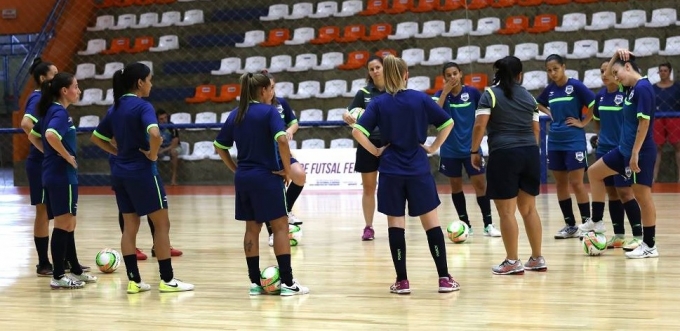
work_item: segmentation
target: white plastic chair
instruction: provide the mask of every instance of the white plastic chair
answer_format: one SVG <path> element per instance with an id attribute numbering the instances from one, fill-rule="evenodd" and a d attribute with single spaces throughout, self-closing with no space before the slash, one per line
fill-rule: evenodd
<path id="1" fill-rule="evenodd" d="M 431 85 L 430 84 L 430 78 L 426 76 L 416 76 L 414 77 L 409 77 L 407 81 L 407 88 L 419 91 L 424 91 L 430 89 Z"/>
<path id="2" fill-rule="evenodd" d="M 435 20 L 431 21 L 427 21 L 423 23 L 422 33 L 418 33 L 413 37 L 420 39 L 430 38 L 434 38 L 439 36 L 446 31 L 446 23 L 441 20 Z"/>
<path id="3" fill-rule="evenodd" d="M 352 16 L 362 11 L 363 7 L 363 4 L 361 0 L 349 0 L 342 3 L 340 11 L 332 15 L 335 17 L 347 17 Z"/>
<path id="4" fill-rule="evenodd" d="M 455 60 L 453 61 L 459 64 L 468 64 L 477 61 L 480 57 L 481 50 L 479 46 L 463 46 L 458 48 Z"/>
<path id="5" fill-rule="evenodd" d="M 352 81 L 350 85 L 350 90 L 342 95 L 343 97 L 352 98 L 354 97 L 359 90 L 365 86 L 366 86 L 366 81 L 364 78 L 360 78 Z"/>
<path id="6" fill-rule="evenodd" d="M 300 19 L 307 17 L 313 14 L 313 4 L 309 2 L 302 2 L 300 3 L 295 3 L 292 8 L 290 15 L 285 15 L 283 18 L 287 20 L 291 20 Z"/>
<path id="7" fill-rule="evenodd" d="M 600 30 L 606 30 L 612 28 L 616 23 L 616 13 L 612 11 L 603 11 L 601 12 L 597 12 L 592 14 L 591 24 L 584 27 L 585 30 L 593 31 Z"/>
<path id="8" fill-rule="evenodd" d="M 167 27 L 175 25 L 180 22 L 181 22 L 182 17 L 180 12 L 178 11 L 171 11 L 167 12 L 164 12 L 161 16 L 161 18 L 159 22 L 152 24 L 153 27 Z"/>
<path id="9" fill-rule="evenodd" d="M 121 30 L 126 29 L 136 24 L 136 18 L 137 20 L 136 14 L 124 14 L 119 16 L 118 16 L 117 20 L 116 25 L 111 26 L 107 29 L 114 30 Z"/>
<path id="10" fill-rule="evenodd" d="M 418 65 L 425 60 L 425 53 L 423 49 L 419 48 L 410 48 L 412 49 L 407 49 L 403 50 L 401 55 L 402 59 L 406 62 L 409 67 Z"/>
<path id="11" fill-rule="evenodd" d="M 292 66 L 292 59 L 290 55 L 275 55 L 277 56 L 273 56 L 270 60 L 270 65 L 268 69 L 269 73 L 277 73 L 282 72 L 286 70 Z"/>
<path id="12" fill-rule="evenodd" d="M 97 16 L 95 25 L 92 27 L 87 27 L 86 30 L 89 31 L 101 31 L 106 30 L 114 26 L 114 22 L 115 20 L 113 15 L 103 15 L 98 17 Z"/>
<path id="13" fill-rule="evenodd" d="M 310 80 L 308 81 L 303 81 L 298 84 L 297 92 L 295 94 L 289 95 L 289 99 L 306 99 L 310 98 L 315 97 L 320 93 L 320 81 L 314 81 Z"/>
<path id="14" fill-rule="evenodd" d="M 334 1 L 325 1 L 317 3 L 317 8 L 315 13 L 309 15 L 310 18 L 324 18 L 332 16 L 338 12 L 338 2 Z"/>
<path id="15" fill-rule="evenodd" d="M 244 34 L 244 41 L 240 43 L 235 43 L 235 47 L 241 48 L 252 47 L 256 46 L 260 43 L 265 41 L 266 36 L 264 30 L 254 30 L 248 31 Z"/>
<path id="16" fill-rule="evenodd" d="M 579 80 L 579 73 L 577 70 L 567 69 L 565 71 L 565 76 L 569 78 L 573 78 L 574 79 Z"/>
<path id="17" fill-rule="evenodd" d="M 344 138 L 339 138 L 331 140 L 330 144 L 330 148 L 332 149 L 341 148 L 354 148 L 354 142 L 352 139 Z"/>
<path id="18" fill-rule="evenodd" d="M 633 52 L 636 57 L 640 57 L 651 56 L 659 53 L 660 49 L 660 42 L 659 38 L 653 37 L 644 37 L 635 39 L 634 44 Z"/>
<path id="19" fill-rule="evenodd" d="M 442 37 L 456 37 L 466 35 L 472 31 L 473 27 L 473 23 L 471 19 L 457 19 L 451 21 L 448 31 L 442 33 Z"/>
<path id="20" fill-rule="evenodd" d="M 333 98 L 341 96 L 343 93 L 347 92 L 347 81 L 340 79 L 336 79 L 334 80 L 330 80 L 325 82 L 324 87 L 324 92 L 315 96 L 318 98 Z"/>
<path id="21" fill-rule="evenodd" d="M 179 146 L 180 144 L 181 149 L 179 154 L 178 155 L 178 156 L 181 160 L 183 156 L 189 155 L 190 144 L 188 142 L 180 141 Z M 166 162 L 171 160 L 170 156 L 168 156 L 166 155 L 161 158 L 162 161 L 166 161 Z"/>
<path id="22" fill-rule="evenodd" d="M 181 155 L 180 158 L 184 160 L 191 161 L 195 161 L 200 160 L 207 159 L 211 156 L 216 154 L 213 143 L 212 141 L 201 141 L 194 143 L 194 145 L 192 153 L 187 155 Z"/>
<path id="23" fill-rule="evenodd" d="M 315 138 L 311 139 L 307 139 L 302 141 L 301 149 L 325 149 L 325 144 L 324 140 Z"/>
<path id="24" fill-rule="evenodd" d="M 518 58 L 522 61 L 526 61 L 533 60 L 538 56 L 539 51 L 539 47 L 537 43 L 523 43 L 517 44 L 515 46 L 513 55 Z"/>
<path id="25" fill-rule="evenodd" d="M 292 94 L 294 94 L 294 84 L 291 82 L 276 82 L 274 88 L 276 97 L 287 98 Z"/>
<path id="26" fill-rule="evenodd" d="M 598 51 L 599 46 L 597 40 L 579 40 L 574 43 L 573 52 L 566 55 L 566 59 L 587 59 L 595 57 Z"/>
<path id="27" fill-rule="evenodd" d="M 669 56 L 680 55 L 680 36 L 675 36 L 671 37 L 667 37 L 666 42 L 664 50 L 659 51 L 659 55 L 665 56 Z"/>
<path id="28" fill-rule="evenodd" d="M 276 4 L 270 6 L 268 12 L 267 16 L 261 16 L 260 19 L 262 21 L 272 21 L 277 20 L 283 18 L 288 15 L 288 12 L 289 8 L 287 4 Z"/>
<path id="29" fill-rule="evenodd" d="M 100 101 L 103 99 L 103 92 L 101 89 L 97 88 L 88 88 L 90 89 L 85 89 L 82 93 L 82 99 L 72 105 L 77 106 L 89 106 L 95 104 L 95 102 Z"/>
<path id="30" fill-rule="evenodd" d="M 302 111 L 301 110 L 299 119 L 298 119 L 300 123 L 311 122 L 318 122 L 323 121 L 323 111 L 320 109 L 307 109 Z M 300 126 L 300 128 L 307 128 L 304 126 Z"/>
<path id="31" fill-rule="evenodd" d="M 567 42 L 561 41 L 554 41 L 545 43 L 543 49 L 543 53 L 535 58 L 537 60 L 545 60 L 548 56 L 552 54 L 556 54 L 561 56 L 566 57 L 568 50 L 568 46 Z"/>
<path id="32" fill-rule="evenodd" d="M 295 59 L 295 65 L 287 67 L 287 71 L 292 72 L 298 72 L 307 71 L 311 69 L 317 65 L 318 61 L 317 55 L 313 53 L 305 53 L 301 54 L 298 54 Z"/>
<path id="33" fill-rule="evenodd" d="M 584 85 L 590 89 L 594 89 L 599 88 L 603 86 L 603 83 L 601 77 L 600 69 L 596 69 L 590 69 L 585 71 L 583 81 Z"/>
<path id="34" fill-rule="evenodd" d="M 158 46 L 154 47 L 152 47 L 148 50 L 151 52 L 161 52 L 175 49 L 179 49 L 179 40 L 177 35 L 164 35 L 166 36 L 161 36 L 159 39 Z"/>
<path id="35" fill-rule="evenodd" d="M 217 116 L 215 112 L 200 112 L 196 114 L 194 124 L 213 124 L 217 123 Z M 206 130 L 206 128 L 189 128 L 186 130 L 198 131 L 202 130 Z"/>
<path id="36" fill-rule="evenodd" d="M 96 74 L 96 69 L 95 64 L 91 63 L 82 63 L 77 65 L 76 69 L 75 78 L 78 80 L 83 80 L 87 79 L 94 78 Z"/>
<path id="37" fill-rule="evenodd" d="M 510 50 L 509 45 L 503 44 L 493 44 L 495 45 L 490 45 L 486 47 L 484 57 L 477 60 L 477 62 L 482 63 L 493 63 L 498 60 L 507 56 L 510 54 Z"/>
<path id="38" fill-rule="evenodd" d="M 284 45 L 301 45 L 306 43 L 311 40 L 315 38 L 315 32 L 314 28 L 308 27 L 302 27 L 300 28 L 296 28 L 293 33 L 293 38 L 289 40 L 284 41 Z"/>
<path id="39" fill-rule="evenodd" d="M 171 114 L 170 118 L 170 122 L 174 124 L 190 124 L 191 122 L 191 116 L 189 113 L 185 112 L 179 112 Z"/>
<path id="40" fill-rule="evenodd" d="M 628 39 L 618 38 L 611 39 L 605 40 L 602 52 L 599 52 L 595 55 L 599 58 L 610 58 L 616 51 L 616 50 L 621 48 L 625 49 L 629 49 L 629 43 Z"/>
<path id="41" fill-rule="evenodd" d="M 630 10 L 622 12 L 621 23 L 613 25 L 617 29 L 632 29 L 637 28 L 643 26 L 646 22 L 646 11 L 638 9 Z"/>
<path id="42" fill-rule="evenodd" d="M 189 10 L 184 13 L 184 17 L 182 21 L 176 23 L 175 25 L 180 26 L 187 26 L 204 23 L 204 14 L 203 10 L 197 9 L 192 9 L 190 10 Z"/>
<path id="43" fill-rule="evenodd" d="M 94 102 L 94 104 L 99 105 L 105 106 L 109 106 L 114 104 L 114 99 L 113 90 L 114 89 L 111 88 L 107 89 L 106 94 L 103 100 L 99 100 Z"/>
<path id="44" fill-rule="evenodd" d="M 452 57 L 453 52 L 450 47 L 436 47 L 429 50 L 429 56 L 427 60 L 420 63 L 420 65 L 425 66 L 435 66 L 444 64 L 446 62 L 451 60 L 453 56 Z"/>
<path id="45" fill-rule="evenodd" d="M 542 70 L 537 70 L 535 71 L 529 71 L 524 73 L 522 86 L 529 90 L 529 91 L 533 90 L 537 90 L 544 87 L 548 85 L 548 80 L 546 71 Z"/>
<path id="46" fill-rule="evenodd" d="M 102 39 L 93 39 L 88 41 L 86 49 L 82 51 L 78 51 L 77 54 L 80 55 L 92 55 L 100 53 L 102 51 L 106 50 L 106 40 Z"/>
<path id="47" fill-rule="evenodd" d="M 241 57 L 229 57 L 221 60 L 220 67 L 218 70 L 212 70 L 211 73 L 213 75 L 226 75 L 234 73 L 241 68 Z"/>
<path id="48" fill-rule="evenodd" d="M 98 125 L 100 121 L 99 117 L 95 115 L 86 115 L 80 117 L 78 127 L 81 128 L 96 128 Z"/>
<path id="49" fill-rule="evenodd" d="M 326 70 L 331 70 L 340 65 L 344 63 L 344 57 L 343 53 L 339 52 L 330 52 L 322 54 L 322 55 L 320 64 L 312 67 L 313 70 L 321 71 Z"/>
<path id="50" fill-rule="evenodd" d="M 121 62 L 110 62 L 105 65 L 103 73 L 99 75 L 95 75 L 94 78 L 99 80 L 110 79 L 111 79 L 116 71 L 123 69 L 125 65 Z"/>
<path id="51" fill-rule="evenodd" d="M 251 72 L 257 72 L 266 69 L 266 58 L 263 56 L 252 56 L 245 59 L 245 63 L 243 68 L 237 70 L 236 72 L 240 74 Z"/>
<path id="52" fill-rule="evenodd" d="M 587 23 L 587 17 L 585 13 L 568 13 L 563 16 L 561 25 L 556 27 L 555 26 L 555 31 L 562 32 L 572 32 L 584 29 Z"/>
<path id="53" fill-rule="evenodd" d="M 387 38 L 390 40 L 402 40 L 410 38 L 415 36 L 418 32 L 418 23 L 413 21 L 405 22 L 398 23 L 395 30 L 393 35 L 389 35 Z"/>
<path id="54" fill-rule="evenodd" d="M 470 35 L 476 36 L 489 35 L 494 33 L 501 28 L 501 23 L 499 17 L 486 17 L 484 18 L 480 18 L 477 23 L 477 29 L 469 32 Z"/>
<path id="55" fill-rule="evenodd" d="M 678 21 L 677 16 L 677 10 L 674 8 L 659 8 L 653 10 L 650 22 L 645 23 L 644 26 L 649 28 L 666 27 L 671 25 L 675 25 Z"/>
<path id="56" fill-rule="evenodd" d="M 159 23 L 159 14 L 155 12 L 148 12 L 140 15 L 138 22 L 135 24 L 130 26 L 130 28 L 137 29 L 148 28 L 154 25 Z"/>

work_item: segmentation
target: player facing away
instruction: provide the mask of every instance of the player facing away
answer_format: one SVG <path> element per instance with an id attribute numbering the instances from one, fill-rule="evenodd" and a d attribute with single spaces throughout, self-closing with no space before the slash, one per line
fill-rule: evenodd
<path id="1" fill-rule="evenodd" d="M 135 248 L 135 252 L 137 260 L 147 260 L 148 256 L 139 248 Z M 147 214 L 147 221 L 153 241 L 155 234 L 155 228 L 151 219 Z M 170 251 L 171 257 L 177 257 L 183 255 L 182 251 L 171 246 L 170 247 Z M 122 234 L 124 232 L 124 220 L 123 216 L 121 212 L 118 213 L 119 226 Z M 156 257 L 156 252 L 154 246 L 152 246 L 151 253 L 152 253 L 152 257 Z M 111 161 L 116 156 L 110 156 Z"/>
<path id="2" fill-rule="evenodd" d="M 437 208 L 440 203 L 434 179 L 430 171 L 428 155 L 437 150 L 445 140 L 453 128 L 453 121 L 449 115 L 427 95 L 419 91 L 406 89 L 406 82 L 408 78 L 408 68 L 403 59 L 389 55 L 383 58 L 386 93 L 373 99 L 354 127 L 352 135 L 366 150 L 376 157 L 380 157 L 378 195 L 378 211 L 387 215 L 389 243 L 396 274 L 396 281 L 390 288 L 390 293 L 407 294 L 411 292 L 406 269 L 405 212 L 407 201 L 409 216 L 419 217 L 426 233 L 430 251 L 435 263 L 438 275 L 438 291 L 442 293 L 460 290 L 460 286 L 449 273 L 446 257 L 446 249 L 444 237 L 437 214 Z M 424 145 L 429 125 L 434 125 L 438 132 L 435 141 L 429 146 Z M 377 146 L 371 142 L 369 138 L 376 127 L 380 127 L 381 135 L 381 143 Z"/>
<path id="3" fill-rule="evenodd" d="M 127 294 L 134 294 L 149 291 L 152 286 L 142 281 L 137 262 L 136 249 L 136 238 L 140 224 L 140 216 L 148 215 L 154 224 L 155 232 L 154 239 L 161 280 L 159 284 L 159 292 L 178 292 L 194 290 L 194 285 L 175 279 L 171 261 L 170 250 L 168 204 L 163 184 L 158 172 L 156 163 L 162 138 L 153 106 L 141 97 L 148 97 L 152 86 L 152 75 L 150 69 L 142 63 L 132 63 L 114 73 L 113 80 L 114 103 L 93 133 L 90 140 L 100 148 L 115 156 L 111 160 L 111 180 L 119 211 L 122 212 L 125 224 L 121 240 L 121 250 L 126 268 L 128 279 Z M 115 146 L 110 142 L 115 138 Z"/>
<path id="4" fill-rule="evenodd" d="M 259 253 L 259 236 L 263 222 L 270 222 L 273 230 L 274 249 L 281 277 L 281 296 L 308 294 L 310 289 L 299 284 L 293 277 L 291 262 L 290 245 L 288 237 L 288 214 L 284 186 L 285 177 L 291 172 L 290 160 L 291 156 L 284 124 L 276 107 L 268 104 L 274 96 L 274 86 L 267 75 L 260 73 L 248 73 L 240 76 L 241 92 L 238 109 L 230 113 L 214 142 L 217 152 L 227 167 L 234 172 L 235 200 L 235 220 L 245 221 L 244 248 L 250 282 L 250 295 L 265 294 L 260 282 Z M 228 151 L 234 145 L 238 146 L 237 153 L 237 165 L 232 159 Z"/>
<path id="5" fill-rule="evenodd" d="M 288 176 L 290 180 L 286 192 L 286 202 L 288 213 L 288 223 L 292 225 L 301 225 L 303 222 L 295 216 L 292 212 L 293 207 L 300 195 L 304 186 L 306 179 L 306 174 L 302 165 L 293 157 L 291 157 L 291 172 Z M 292 141 L 294 135 L 299 128 L 298 121 L 293 110 L 285 99 L 274 96 L 269 103 L 275 106 L 286 128 L 285 132 L 288 140 Z M 273 231 L 269 222 L 265 222 L 266 228 L 269 234 L 269 246 L 273 246 Z M 272 74 L 265 70 L 260 72 L 270 78 L 272 85 L 276 84 Z"/>
<path id="6" fill-rule="evenodd" d="M 434 95 L 433 99 L 451 116 L 455 123 L 451 134 L 441 146 L 439 172 L 448 177 L 452 191 L 451 197 L 460 220 L 467 224 L 472 235 L 472 228 L 468 216 L 462 180 L 462 169 L 464 168 L 469 177 L 477 197 L 477 203 L 481 210 L 484 226 L 484 236 L 500 237 L 501 233 L 493 226 L 492 221 L 490 201 L 486 195 L 486 183 L 484 175 L 485 169 L 483 163 L 479 170 L 472 167 L 470 156 L 473 124 L 475 120 L 475 112 L 481 95 L 477 89 L 463 84 L 463 73 L 458 64 L 450 62 L 443 65 L 442 71 L 445 81 L 443 88 Z"/>
<path id="7" fill-rule="evenodd" d="M 546 70 L 551 82 L 538 97 L 539 110 L 551 116 L 550 131 L 548 138 L 548 167 L 552 172 L 556 182 L 557 197 L 566 225 L 555 234 L 553 238 L 560 239 L 575 238 L 579 237 L 578 229 L 575 222 L 570 194 L 570 188 L 574 192 L 583 223 L 591 216 L 588 193 L 584 185 L 584 175 L 587 168 L 587 151 L 584 127 L 591 121 L 595 95 L 582 82 L 576 79 L 567 77 L 565 73 L 566 67 L 565 61 L 560 55 L 552 54 L 545 59 Z M 583 118 L 582 113 L 583 107 L 588 107 L 588 114 Z"/>
<path id="8" fill-rule="evenodd" d="M 375 239 L 375 232 L 373 228 L 373 223 L 376 204 L 376 191 L 378 175 L 379 162 L 379 158 L 373 155 L 367 150 L 362 145 L 357 146 L 355 165 L 355 171 L 361 173 L 363 194 L 362 192 L 362 208 L 365 224 L 362 235 L 362 240 L 366 241 Z M 351 125 L 355 124 L 355 119 L 349 114 L 349 110 L 356 108 L 366 109 L 372 100 L 385 92 L 385 84 L 383 74 L 383 59 L 378 56 L 372 56 L 368 59 L 367 66 L 367 85 L 359 90 L 343 115 L 343 119 L 347 124 Z M 371 134 L 369 139 L 374 146 L 382 148 L 379 128 L 376 127 Z"/>
<path id="9" fill-rule="evenodd" d="M 81 93 L 77 81 L 71 73 L 58 73 L 50 80 L 44 81 L 41 86 L 41 96 L 38 105 L 38 114 L 40 119 L 35 125 L 31 131 L 30 141 L 38 150 L 43 152 L 44 156 L 42 167 L 42 184 L 44 188 L 45 201 L 54 217 L 54 225 L 51 246 L 52 260 L 54 268 L 50 285 L 52 289 L 67 288 L 82 288 L 87 283 L 97 282 L 97 277 L 85 273 L 78 260 L 74 234 L 76 223 L 78 196 L 77 165 L 76 158 L 76 131 L 67 109 L 69 105 L 78 101 Z M 70 265 L 71 276 L 65 276 L 65 259 Z"/>
<path id="10" fill-rule="evenodd" d="M 604 179 L 608 200 L 609 213 L 612 221 L 614 233 L 607 242 L 607 248 L 622 248 L 628 252 L 638 247 L 642 239 L 642 233 L 640 208 L 631 188 L 631 178 L 620 175 L 614 175 Z M 607 69 L 608 60 L 601 64 L 601 75 L 604 86 L 596 95 L 593 116 L 595 131 L 597 135 L 596 159 L 600 159 L 607 153 L 618 146 L 620 139 L 623 122 L 623 108 L 626 95 L 623 86 L 618 83 Z M 633 233 L 633 238 L 626 243 L 625 238 L 624 217 L 627 214 Z"/>
<path id="11" fill-rule="evenodd" d="M 624 86 L 628 88 L 623 104 L 623 124 L 618 147 L 610 151 L 597 161 L 589 170 L 590 187 L 593 201 L 592 206 L 593 210 L 592 219 L 580 226 L 582 232 L 594 231 L 604 233 L 605 227 L 602 221 L 604 210 L 604 202 L 606 191 L 604 179 L 617 174 L 631 177 L 633 193 L 640 206 L 643 231 L 643 242 L 633 250 L 625 253 L 626 257 L 634 259 L 649 258 L 655 258 L 659 256 L 655 240 L 656 210 L 651 191 L 651 187 L 653 183 L 653 172 L 656 159 L 656 148 L 653 138 L 653 128 L 655 105 L 655 95 L 652 85 L 647 78 L 641 76 L 633 54 L 624 49 L 619 49 L 613 56 L 608 65 L 607 70 Z"/>
<path id="12" fill-rule="evenodd" d="M 536 209 L 535 200 L 540 191 L 539 118 L 536 99 L 520 85 L 523 70 L 521 61 L 513 56 L 508 56 L 494 63 L 495 74 L 493 86 L 486 89 L 479 103 L 473 131 L 471 158 L 473 166 L 480 168 L 482 164 L 480 145 L 485 132 L 488 131 L 489 157 L 486 175 L 488 184 L 487 194 L 494 202 L 500 216 L 501 233 L 506 251 L 506 258 L 500 265 L 492 267 L 492 273 L 502 275 L 523 274 L 525 269 L 533 271 L 546 271 L 547 267 L 541 251 L 542 243 L 542 228 L 541 221 Z M 519 259 L 518 250 L 519 231 L 515 214 L 518 210 L 522 216 L 531 248 L 531 256 L 524 266 Z"/>
<path id="13" fill-rule="evenodd" d="M 34 235 L 34 241 L 38 258 L 38 263 L 36 266 L 36 272 L 38 276 L 52 276 L 52 265 L 48 257 L 49 237 L 49 220 L 47 206 L 43 198 L 42 171 L 43 153 L 38 150 L 35 146 L 31 145 L 25 166 L 29 187 L 31 205 L 35 206 Z M 41 95 L 39 87 L 29 95 L 25 107 L 25 113 L 21 123 L 21 127 L 28 136 L 35 125 L 39 120 L 38 105 Z M 38 87 L 45 81 L 51 80 L 58 72 L 56 66 L 49 62 L 44 62 L 38 57 L 34 61 L 29 71 Z"/>

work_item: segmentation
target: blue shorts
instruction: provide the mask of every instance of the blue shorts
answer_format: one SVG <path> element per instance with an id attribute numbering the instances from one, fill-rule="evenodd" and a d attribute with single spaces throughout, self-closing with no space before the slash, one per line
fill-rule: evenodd
<path id="1" fill-rule="evenodd" d="M 408 215 L 414 217 L 428 213 L 439 206 L 440 202 L 435 183 L 434 178 L 431 174 L 427 174 L 418 176 L 401 176 L 384 174 L 380 173 L 379 178 L 377 197 L 378 207 L 378 211 L 388 216 L 398 217 L 405 215 L 406 204 L 408 201 Z"/>
<path id="2" fill-rule="evenodd" d="M 49 184 L 45 186 L 44 202 L 48 207 L 48 218 L 52 220 L 55 216 L 59 216 L 69 214 L 76 216 L 78 199 L 78 184 Z"/>
<path id="3" fill-rule="evenodd" d="M 446 176 L 451 178 L 455 178 L 462 177 L 462 170 L 464 166 L 464 168 L 469 177 L 477 175 L 481 175 L 485 173 L 485 163 L 482 157 L 482 166 L 479 171 L 472 166 L 470 157 L 464 158 L 442 158 L 440 159 L 439 172 Z"/>
<path id="4" fill-rule="evenodd" d="M 587 161 L 587 151 L 552 151 L 548 150 L 548 169 L 555 171 L 571 171 L 581 169 L 587 169 L 588 166 Z"/>
<path id="5" fill-rule="evenodd" d="M 298 160 L 293 157 L 290 158 L 290 163 L 291 165 L 295 163 L 298 163 Z"/>
<path id="6" fill-rule="evenodd" d="M 135 213 L 139 216 L 144 216 L 162 209 L 168 209 L 167 199 L 163 184 L 160 177 L 156 175 L 146 175 L 141 177 L 131 178 L 111 176 L 112 187 L 115 193 L 117 204 L 120 212 L 126 214 Z"/>
<path id="7" fill-rule="evenodd" d="M 650 149 L 639 152 L 638 165 L 641 171 L 637 173 L 632 172 L 629 165 L 630 161 L 630 158 L 623 155 L 618 147 L 605 154 L 602 158 L 603 162 L 611 169 L 617 172 L 625 177 L 630 179 L 631 184 L 638 184 L 651 187 L 653 183 L 653 172 L 656 160 L 656 149 Z"/>
<path id="8" fill-rule="evenodd" d="M 31 205 L 44 204 L 44 195 L 42 181 L 42 162 L 38 162 L 27 160 L 25 166 L 25 168 L 29 185 L 30 201 Z"/>
<path id="9" fill-rule="evenodd" d="M 627 177 L 623 175 L 611 175 L 613 176 L 605 177 L 604 182 L 606 187 L 616 187 L 618 188 L 631 187 L 632 182 L 630 177 Z M 597 160 L 603 157 L 606 153 L 598 153 L 600 152 L 596 153 L 596 160 Z"/>
<path id="10" fill-rule="evenodd" d="M 287 209 L 284 183 L 282 177 L 267 171 L 252 170 L 237 170 L 234 181 L 235 189 L 235 219 L 243 221 L 255 221 L 259 223 L 272 221 L 287 215 Z"/>

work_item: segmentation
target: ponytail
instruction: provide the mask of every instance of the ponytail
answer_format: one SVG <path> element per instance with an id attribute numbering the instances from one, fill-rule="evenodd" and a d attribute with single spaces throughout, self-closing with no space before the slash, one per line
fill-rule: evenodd
<path id="1" fill-rule="evenodd" d="M 235 123 L 238 124 L 242 121 L 246 114 L 250 103 L 259 99 L 258 96 L 260 89 L 269 87 L 271 84 L 270 78 L 266 75 L 262 73 L 258 73 L 254 74 L 250 73 L 245 73 L 240 78 L 241 90 L 239 103 Z"/>
<path id="2" fill-rule="evenodd" d="M 513 88 L 516 83 L 517 85 L 517 78 L 523 70 L 521 61 L 517 57 L 511 56 L 506 56 L 506 57 L 496 61 L 493 66 L 495 70 L 493 85 L 497 85 L 503 92 L 506 98 L 512 101 L 513 95 Z"/>
<path id="3" fill-rule="evenodd" d="M 386 92 L 387 92 L 393 95 L 402 90 L 406 89 L 406 84 L 404 77 L 408 71 L 407 63 L 402 59 L 391 55 L 387 55 L 383 60 L 383 72 Z"/>
<path id="4" fill-rule="evenodd" d="M 139 80 L 145 80 L 151 73 L 150 67 L 142 63 L 130 63 L 126 67 L 115 72 L 112 79 L 114 102 L 114 110 L 117 109 L 120 103 L 120 99 L 124 94 L 136 91 L 138 88 L 138 84 Z"/>
<path id="5" fill-rule="evenodd" d="M 52 103 L 57 101 L 61 96 L 61 89 L 70 87 L 74 81 L 74 76 L 69 73 L 62 72 L 55 75 L 53 79 L 44 81 L 41 86 L 41 97 L 38 106 L 39 115 L 42 119 L 46 114 Z"/>
<path id="6" fill-rule="evenodd" d="M 55 65 L 50 62 L 43 62 L 41 58 L 37 56 L 32 63 L 29 69 L 29 72 L 32 76 L 36 84 L 39 86 L 41 85 L 41 77 L 45 76 L 46 79 L 48 74 L 51 70 L 51 67 Z"/>
<path id="7" fill-rule="evenodd" d="M 260 72 L 260 73 L 268 77 L 271 81 L 275 81 L 275 80 L 274 76 L 267 70 L 265 69 L 261 71 Z M 276 106 L 279 104 L 278 99 L 277 99 L 275 94 L 272 96 L 271 105 Z"/>

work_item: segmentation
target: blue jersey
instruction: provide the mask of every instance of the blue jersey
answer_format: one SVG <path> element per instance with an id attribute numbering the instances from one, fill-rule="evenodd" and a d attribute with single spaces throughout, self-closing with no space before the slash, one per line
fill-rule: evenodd
<path id="1" fill-rule="evenodd" d="M 606 87 L 601 89 L 596 96 L 595 100 L 593 120 L 600 122 L 600 131 L 598 135 L 597 153 L 604 154 L 617 147 L 619 144 L 623 122 L 623 115 L 622 110 L 625 97 L 624 87 L 620 86 L 615 92 L 608 92 Z"/>
<path id="2" fill-rule="evenodd" d="M 117 110 L 112 106 L 92 134 L 103 140 L 108 141 L 115 137 L 117 148 L 117 156 L 110 159 L 111 175 L 124 178 L 132 178 L 153 175 L 158 175 L 156 162 L 149 160 L 140 150 L 150 150 L 148 131 L 154 127 L 159 127 L 153 106 L 148 102 L 132 94 L 127 94 L 121 97 Z"/>
<path id="3" fill-rule="evenodd" d="M 619 148 L 622 154 L 627 157 L 631 157 L 633 146 L 635 142 L 639 122 L 638 118 L 646 119 L 650 121 L 648 130 L 640 151 L 651 150 L 655 150 L 656 148 L 653 137 L 654 112 L 656 108 L 654 91 L 652 85 L 646 77 L 642 77 L 629 91 L 624 101 L 623 114 L 623 128 L 620 139 Z"/>
<path id="4" fill-rule="evenodd" d="M 348 108 L 348 110 L 355 108 L 361 108 L 365 110 L 373 99 L 385 93 L 386 92 L 378 89 L 374 84 L 369 82 L 367 86 L 362 88 L 356 93 L 354 98 Z M 380 140 L 380 132 L 378 127 L 376 127 L 371 134 L 370 139 Z"/>
<path id="5" fill-rule="evenodd" d="M 375 127 L 380 127 L 382 145 L 391 144 L 385 150 L 380 158 L 379 172 L 392 175 L 411 176 L 422 175 L 431 173 L 427 152 L 420 146 L 425 143 L 427 137 L 428 125 L 434 125 L 438 131 L 453 123 L 451 116 L 423 92 L 412 90 L 402 90 L 395 95 L 383 94 L 373 99 L 355 125 L 356 129 L 369 136 Z"/>
<path id="6" fill-rule="evenodd" d="M 455 123 L 453 130 L 441 147 L 440 152 L 441 157 L 446 158 L 469 158 L 470 154 L 472 138 L 472 132 L 475 120 L 475 114 L 481 95 L 477 89 L 464 85 L 460 93 L 455 96 L 449 93 L 444 103 L 443 108 L 452 118 Z M 441 90 L 435 93 L 433 99 L 438 100 L 442 92 Z"/>
<path id="7" fill-rule="evenodd" d="M 581 81 L 572 78 L 569 78 L 564 86 L 557 86 L 554 82 L 549 84 L 539 96 L 536 101 L 542 105 L 549 108 L 552 115 L 552 119 L 548 139 L 548 150 L 555 151 L 582 151 L 586 150 L 585 132 L 583 128 L 579 128 L 567 125 L 566 119 L 570 117 L 580 119 L 582 118 L 582 107 L 593 107 L 595 97 L 593 92 L 588 89 Z"/>
<path id="8" fill-rule="evenodd" d="M 661 88 L 657 85 L 653 85 L 654 90 L 656 95 L 656 110 L 662 112 L 680 111 L 680 83 L 675 82 L 669 87 L 665 88 Z"/>
<path id="9" fill-rule="evenodd" d="M 289 127 L 298 122 L 297 118 L 294 112 L 286 100 L 282 98 L 277 97 L 277 105 L 275 106 L 278 112 L 286 127 Z"/>
<path id="10" fill-rule="evenodd" d="M 59 139 L 67 151 L 71 155 L 76 156 L 76 129 L 70 116 L 66 109 L 60 103 L 53 103 L 48 109 L 46 115 L 35 124 L 31 134 L 41 137 L 44 152 L 42 181 L 44 185 L 77 184 L 77 170 L 66 161 L 49 143 L 44 135 L 48 132 L 54 133 Z"/>
<path id="11" fill-rule="evenodd" d="M 250 170 L 271 172 L 281 170 L 280 156 L 278 152 L 278 145 L 276 141 L 278 137 L 285 134 L 285 126 L 275 106 L 259 103 L 250 103 L 246 113 L 239 124 L 235 122 L 239 110 L 232 111 L 223 125 L 214 143 L 217 148 L 224 149 L 230 149 L 235 144 L 237 148 L 237 171 L 246 171 Z"/>
<path id="12" fill-rule="evenodd" d="M 26 104 L 24 117 L 31 119 L 34 125 L 38 122 L 39 118 L 38 109 L 38 104 L 40 100 L 41 96 L 41 91 L 37 90 L 31 93 L 28 98 Z M 43 162 L 43 153 L 41 152 L 31 144 L 29 154 L 27 160 L 38 162 Z"/>

